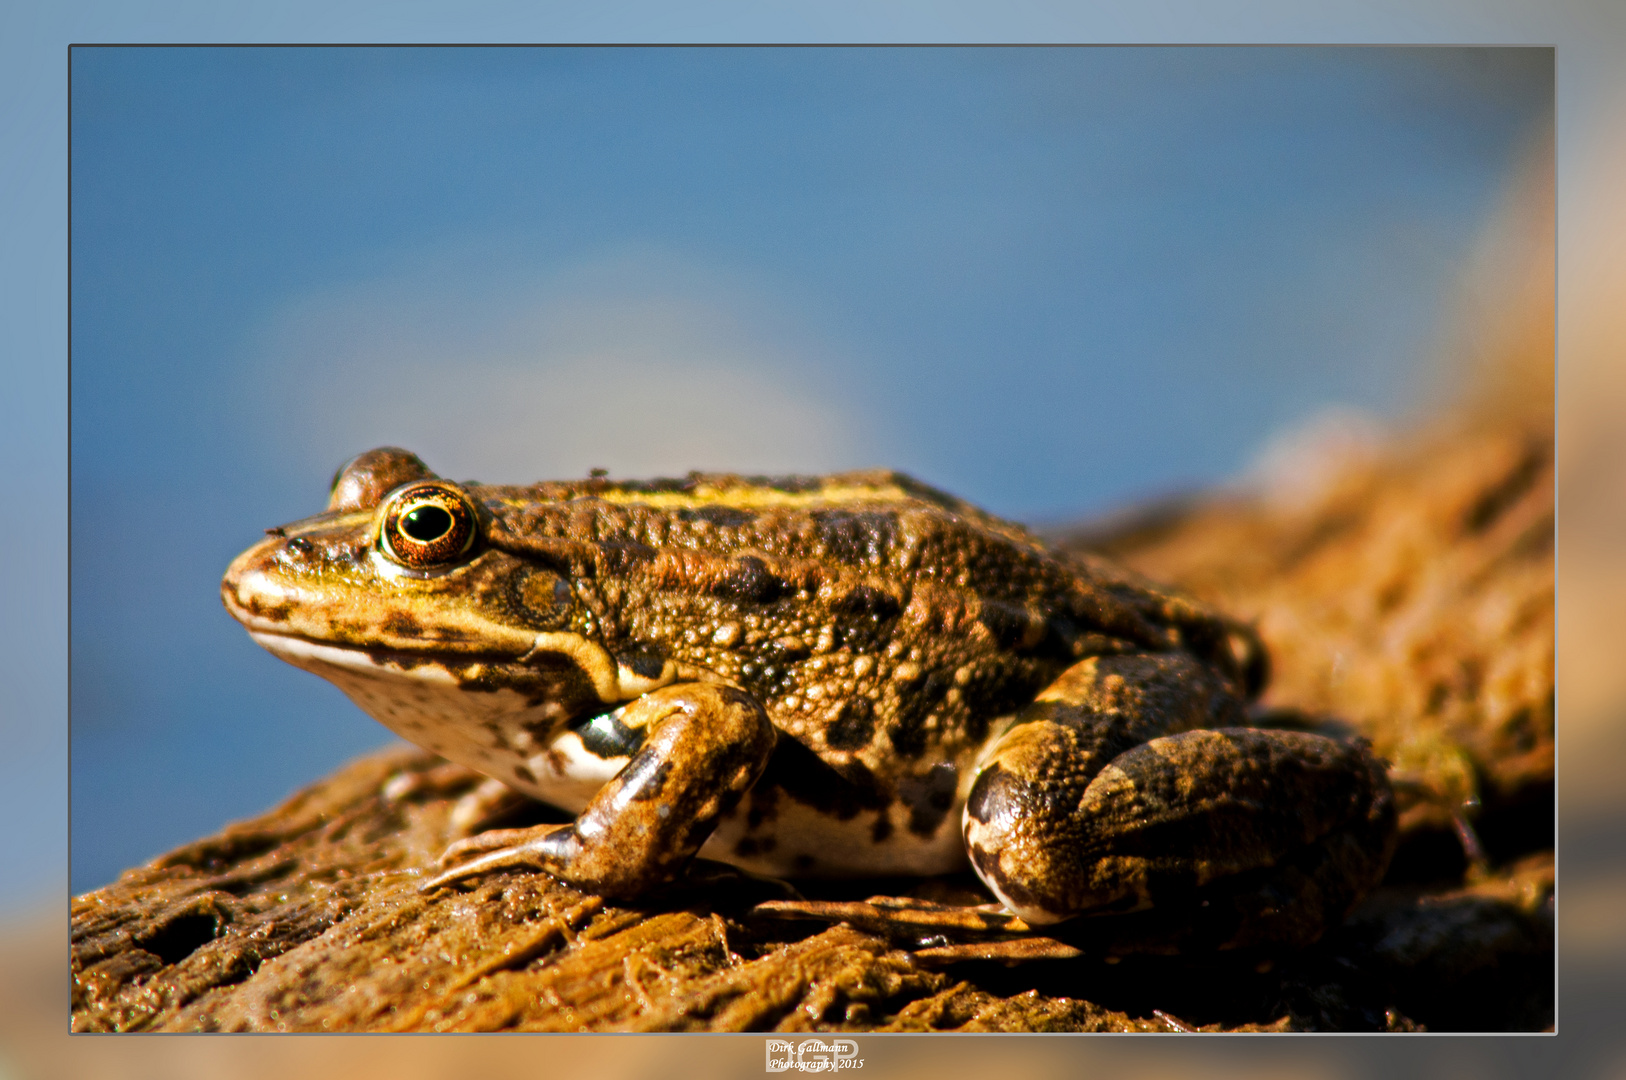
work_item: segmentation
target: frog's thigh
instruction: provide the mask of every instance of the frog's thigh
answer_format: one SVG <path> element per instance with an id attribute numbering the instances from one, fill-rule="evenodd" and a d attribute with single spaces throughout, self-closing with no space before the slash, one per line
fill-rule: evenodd
<path id="1" fill-rule="evenodd" d="M 620 715 L 622 725 L 646 732 L 642 744 L 618 774 L 601 788 L 573 824 L 486 834 L 451 846 L 442 861 L 477 852 L 489 853 L 452 869 L 430 885 L 514 864 L 536 867 L 586 889 L 611 897 L 633 897 L 672 876 L 693 856 L 724 814 L 728 813 L 759 778 L 775 744 L 776 734 L 760 703 L 741 689 L 710 684 L 686 683 L 655 690 L 625 708 Z"/>
<path id="2" fill-rule="evenodd" d="M 978 873 L 1006 905 L 1032 923 L 1049 923 L 1081 914 L 1136 910 L 1192 902 L 1201 887 L 1293 861 L 1306 851 L 1336 852 L 1340 863 L 1309 870 L 1330 882 L 1359 879 L 1353 887 L 1364 890 L 1383 868 L 1358 864 L 1375 845 L 1371 863 L 1384 857 L 1382 838 L 1392 832 L 1392 808 L 1381 768 L 1363 749 L 1309 734 L 1242 729 L 1192 730 L 1208 714 L 1220 719 L 1237 715 L 1236 700 L 1193 669 L 1194 691 L 1182 706 L 1169 666 L 1188 662 L 1174 655 L 1088 660 L 1057 683 L 1073 690 L 1042 695 L 989 750 L 968 799 L 963 820 L 969 854 Z M 1158 688 L 1148 694 L 1109 682 L 1133 679 L 1137 666 Z M 1328 911 L 1347 899 L 1327 896 Z"/>
<path id="3" fill-rule="evenodd" d="M 1008 906 L 1034 921 L 1053 922 L 1078 912 L 1077 902 L 1055 894 L 1066 886 L 1048 884 L 1065 880 L 1086 790 L 1106 765 L 1121 754 L 1154 738 L 1197 728 L 1223 726 L 1240 722 L 1243 714 L 1239 690 L 1211 668 L 1184 652 L 1096 656 L 1076 663 L 1025 707 L 983 755 L 961 819 L 968 853 L 979 874 Z"/>

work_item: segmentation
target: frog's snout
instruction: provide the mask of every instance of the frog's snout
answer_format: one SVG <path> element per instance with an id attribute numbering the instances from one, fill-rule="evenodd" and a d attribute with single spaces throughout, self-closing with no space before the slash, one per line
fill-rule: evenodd
<path id="1" fill-rule="evenodd" d="M 224 573 L 221 583 L 221 595 L 224 606 L 232 616 L 249 629 L 273 629 L 285 623 L 290 605 L 288 590 L 274 570 L 285 561 L 284 554 L 298 558 L 308 556 L 310 544 L 302 539 L 271 535 L 235 558 Z"/>

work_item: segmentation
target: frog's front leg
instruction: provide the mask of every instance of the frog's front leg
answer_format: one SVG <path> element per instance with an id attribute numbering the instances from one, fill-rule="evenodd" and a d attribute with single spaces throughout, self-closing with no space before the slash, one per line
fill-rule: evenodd
<path id="1" fill-rule="evenodd" d="M 759 778 L 775 745 L 776 733 L 759 701 L 737 687 L 687 682 L 653 691 L 622 709 L 615 719 L 626 732 L 643 740 L 624 767 L 602 787 L 572 824 L 488 832 L 451 845 L 441 859 L 443 866 L 476 855 L 425 884 L 425 889 L 495 869 L 520 866 L 543 870 L 584 889 L 613 898 L 633 898 L 678 873 L 724 817 Z"/>
<path id="2" fill-rule="evenodd" d="M 1103 656 L 1080 662 L 1027 708 L 990 747 L 971 788 L 962 822 L 973 867 L 1001 901 L 1031 925 L 1053 923 L 1076 916 L 1156 910 L 1167 917 L 1160 947 L 1220 946 L 1311 941 L 1380 878 L 1393 848 L 1394 811 L 1382 765 L 1363 747 L 1301 732 L 1257 730 L 1234 726 L 1242 716 L 1239 690 L 1209 668 L 1183 653 Z"/>

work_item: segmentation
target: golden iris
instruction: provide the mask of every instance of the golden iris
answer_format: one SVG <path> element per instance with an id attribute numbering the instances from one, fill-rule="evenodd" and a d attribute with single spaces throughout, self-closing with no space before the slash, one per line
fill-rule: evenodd
<path id="1" fill-rule="evenodd" d="M 452 563 L 464 557 L 473 546 L 477 533 L 477 514 L 470 500 L 456 487 L 441 481 L 425 481 L 404 486 L 391 495 L 384 505 L 380 533 L 380 547 L 387 556 L 406 567 L 427 569 Z"/>

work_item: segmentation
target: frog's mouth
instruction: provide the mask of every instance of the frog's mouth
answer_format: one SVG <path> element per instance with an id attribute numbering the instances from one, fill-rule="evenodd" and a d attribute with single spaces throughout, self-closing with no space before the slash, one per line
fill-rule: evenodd
<path id="1" fill-rule="evenodd" d="M 255 642 L 278 657 L 307 670 L 334 667 L 372 674 L 394 674 L 418 680 L 460 684 L 466 680 L 455 673 L 447 655 L 378 648 L 367 648 L 317 641 L 291 633 L 251 628 L 247 632 Z M 489 655 L 485 656 L 457 654 L 454 665 L 463 672 L 493 664 L 513 663 L 516 657 Z"/>
<path id="2" fill-rule="evenodd" d="M 283 631 L 250 628 L 249 635 L 259 645 L 293 665 L 330 677 L 334 668 L 372 676 L 396 677 L 421 682 L 436 682 L 461 687 L 488 688 L 494 675 L 501 683 L 517 677 L 522 683 L 538 677 L 550 682 L 566 673 L 589 684 L 599 700 L 607 703 L 623 700 L 614 666 L 606 652 L 572 635 L 567 643 L 577 653 L 588 653 L 584 658 L 559 648 L 560 643 L 539 641 L 529 654 L 411 651 L 379 647 L 361 647 L 316 640 Z"/>
<path id="3" fill-rule="evenodd" d="M 542 642 L 535 633 L 495 623 L 474 613 L 450 612 L 415 613 L 382 609 L 340 592 L 332 598 L 321 592 L 308 594 L 279 580 L 277 576 L 252 569 L 241 571 L 235 565 L 221 584 L 223 606 L 262 647 L 294 663 L 303 658 L 359 670 L 392 667 L 407 672 L 424 665 L 439 665 L 450 669 L 511 664 L 533 666 Z"/>

